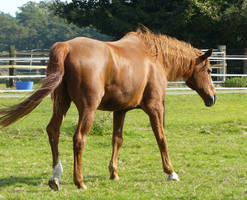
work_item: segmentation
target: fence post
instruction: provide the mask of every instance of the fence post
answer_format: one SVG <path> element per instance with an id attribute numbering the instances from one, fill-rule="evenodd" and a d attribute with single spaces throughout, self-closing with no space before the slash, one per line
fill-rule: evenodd
<path id="1" fill-rule="evenodd" d="M 15 75 L 15 71 L 14 64 L 15 66 L 15 61 L 9 61 L 9 65 L 12 65 L 12 67 L 9 67 L 9 76 L 13 76 Z M 16 57 L 15 45 L 14 47 L 14 45 L 10 45 L 9 50 L 9 57 L 12 58 Z M 14 85 L 14 80 L 13 78 L 9 78 L 7 82 L 7 87 L 13 87 Z"/>
<path id="2" fill-rule="evenodd" d="M 225 57 L 226 55 L 226 45 L 218 45 L 218 48 L 220 52 L 224 52 L 223 57 L 224 58 L 221 63 L 222 63 L 222 68 L 220 68 L 220 74 L 227 74 L 227 65 Z M 223 75 L 223 80 L 221 81 L 225 82 L 226 77 L 224 76 Z"/>
<path id="3" fill-rule="evenodd" d="M 41 75 L 46 75 L 46 69 L 42 68 L 40 69 Z M 45 66 L 46 65 L 46 61 L 45 60 L 41 60 L 41 66 Z M 42 54 L 41 57 L 45 57 L 45 54 Z"/>
<path id="4" fill-rule="evenodd" d="M 247 74 L 247 60 L 244 60 L 243 73 L 246 74 Z M 247 48 L 245 48 L 244 51 L 244 55 L 247 55 Z"/>

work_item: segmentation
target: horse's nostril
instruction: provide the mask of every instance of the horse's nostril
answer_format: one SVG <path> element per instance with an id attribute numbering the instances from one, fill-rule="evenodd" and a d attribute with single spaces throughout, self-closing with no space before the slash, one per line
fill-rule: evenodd
<path id="1" fill-rule="evenodd" d="M 214 102 L 214 97 L 210 96 L 209 99 L 210 104 L 212 105 Z"/>
<path id="2" fill-rule="evenodd" d="M 216 96 L 215 95 L 213 96 L 209 96 L 207 100 L 207 102 L 205 102 L 205 105 L 209 107 L 209 106 L 213 106 L 214 105 L 216 100 Z"/>

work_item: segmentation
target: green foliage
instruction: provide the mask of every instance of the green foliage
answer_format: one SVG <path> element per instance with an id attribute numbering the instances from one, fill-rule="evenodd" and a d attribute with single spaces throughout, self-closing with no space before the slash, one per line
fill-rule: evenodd
<path id="1" fill-rule="evenodd" d="M 166 131 L 170 156 L 174 167 L 180 178 L 181 182 L 166 182 L 166 176 L 162 170 L 160 154 L 146 114 L 140 110 L 134 110 L 127 113 L 124 128 L 124 143 L 120 150 L 118 165 L 118 172 L 121 180 L 117 182 L 109 180 L 108 166 L 111 156 L 111 135 L 100 136 L 91 132 L 88 136 L 83 156 L 83 171 L 85 184 L 89 187 L 87 191 L 78 190 L 73 184 L 73 142 L 72 137 L 78 118 L 76 107 L 72 105 L 64 121 L 61 131 L 59 147 L 61 161 L 63 165 L 64 172 L 62 177 L 61 190 L 57 192 L 50 191 L 47 183 L 52 174 L 51 163 L 51 152 L 45 128 L 48 123 L 52 111 L 51 102 L 48 97 L 27 117 L 7 128 L 0 130 L 0 199 L 38 199 L 69 199 L 73 200 L 80 199 L 199 199 L 207 200 L 216 199 L 235 199 L 242 200 L 246 199 L 247 170 L 246 166 L 247 142 L 247 108 L 246 94 L 218 94 L 218 101 L 214 107 L 209 108 L 204 106 L 201 98 L 197 95 L 166 95 Z M 13 105 L 22 99 L 4 98 L 0 100 L 0 108 L 3 104 Z M 99 111 L 96 116 L 96 121 L 100 119 L 103 112 Z M 110 122 L 107 118 L 105 125 L 111 127 Z"/>
<path id="2" fill-rule="evenodd" d="M 99 135 L 103 136 L 104 135 L 108 135 L 112 134 L 112 116 L 110 112 L 102 112 L 100 113 L 96 113 L 96 116 L 94 121 L 93 126 L 91 130 L 91 134 L 95 135 Z"/>
<path id="3" fill-rule="evenodd" d="M 110 38 L 106 36 L 101 34 L 100 34 L 94 29 L 90 27 L 79 28 L 72 24 L 68 24 L 62 19 L 54 15 L 50 8 L 51 4 L 50 2 L 40 1 L 42 2 L 37 3 L 30 1 L 19 8 L 20 11 L 16 14 L 16 17 L 12 17 L 3 13 L 0 13 L 0 51 L 6 51 L 9 47 L 10 44 L 15 45 L 18 50 L 35 49 L 49 49 L 52 44 L 58 41 L 63 41 L 71 39 L 78 36 L 86 36 L 100 39 L 105 40 Z"/>
<path id="4" fill-rule="evenodd" d="M 13 44 L 17 43 L 16 39 L 18 36 L 23 35 L 25 34 L 25 30 L 24 27 L 18 25 L 16 22 L 15 18 L 14 18 L 9 15 L 5 15 L 7 14 L 0 13 L 0 50 L 4 50 L 6 51 L 8 50 L 10 45 Z"/>
<path id="5" fill-rule="evenodd" d="M 204 47 L 212 47 L 220 44 L 224 44 L 245 47 L 247 46 L 247 0 L 240 1 L 236 0 L 232 1 L 220 0 L 165 0 L 167 1 L 159 0 L 102 0 L 98 1 L 92 0 L 74 0 L 69 3 L 59 0 L 54 0 L 53 9 L 57 15 L 64 18 L 80 27 L 92 25 L 98 30 L 103 33 L 119 38 L 129 31 L 133 31 L 141 24 L 146 26 L 155 31 L 168 34 L 190 42 L 197 46 Z"/>
<path id="6" fill-rule="evenodd" d="M 247 87 L 247 77 L 235 77 L 233 78 L 227 78 L 225 82 L 225 86 L 228 87 Z"/>

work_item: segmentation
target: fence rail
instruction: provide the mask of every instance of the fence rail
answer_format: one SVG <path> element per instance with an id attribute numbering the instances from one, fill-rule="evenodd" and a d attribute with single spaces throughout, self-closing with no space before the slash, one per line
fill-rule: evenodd
<path id="1" fill-rule="evenodd" d="M 242 56 L 238 55 L 230 55 L 223 57 L 224 56 L 221 57 L 213 56 L 209 58 L 211 62 L 212 61 L 227 60 L 247 60 L 247 56 L 240 55 Z"/>
<path id="2" fill-rule="evenodd" d="M 3 57 L 1 58 L 0 56 L 0 61 L 30 61 L 48 61 L 49 59 L 49 57 L 14 57 L 16 58 Z M 212 56 L 209 58 L 211 62 L 212 61 L 227 60 L 247 60 L 247 56 L 243 55 L 227 55 L 225 56 Z"/>
<path id="3" fill-rule="evenodd" d="M 25 78 L 43 78 L 47 76 L 45 75 L 18 75 L 14 76 L 0 76 L 0 79 L 15 78 L 20 78 L 18 79 Z"/>
<path id="4" fill-rule="evenodd" d="M 3 58 L 0 58 L 0 61 L 4 61 L 8 62 L 9 61 L 32 61 L 30 62 L 35 61 L 47 61 L 50 59 L 47 57 L 24 57 L 20 58 L 22 57 L 18 58 L 19 57 L 12 58 L 7 57 Z"/>
<path id="5" fill-rule="evenodd" d="M 0 57 L 0 62 L 2 63 L 11 61 L 20 62 L 30 62 L 30 64 L 33 62 L 37 63 L 37 61 L 47 61 L 50 59 L 47 57 L 22 57 L 18 58 Z M 217 61 L 221 61 L 220 62 L 227 60 L 247 60 L 247 56 L 233 55 L 227 55 L 221 54 L 224 56 L 215 56 L 215 55 L 209 58 L 211 62 L 212 60 L 213 62 Z M 5 76 L 0 76 L 0 80 L 3 79 L 14 79 L 39 78 L 43 78 L 46 76 L 44 75 L 15 75 L 10 76 L 4 75 Z M 47 67 L 43 65 L 36 66 L 38 65 L 4 65 L 0 65 L 0 69 L 3 68 L 18 68 L 35 69 L 39 68 L 40 69 L 44 69 Z M 224 77 L 222 78 L 229 77 L 247 77 L 247 74 L 214 74 L 216 73 L 212 74 L 212 77 Z M 228 88 L 218 87 L 220 88 L 216 88 L 216 90 L 240 90 L 242 91 L 247 90 L 247 88 Z M 0 90 L 0 93 L 11 92 L 27 92 L 27 90 L 5 90 Z M 175 87 L 177 88 L 167 88 L 167 90 L 173 90 L 178 91 L 185 90 L 192 90 L 189 88 L 179 88 Z M 172 82 L 169 82 L 169 84 L 183 84 L 186 82 L 182 81 L 176 81 Z M 224 83 L 224 79 L 223 81 L 216 80 L 218 81 L 214 81 L 215 84 L 220 84 Z M 213 67 L 220 68 L 220 64 L 213 64 Z M 29 91 L 34 91 L 32 90 L 28 90 Z M 222 52 L 217 52 L 220 53 Z"/>

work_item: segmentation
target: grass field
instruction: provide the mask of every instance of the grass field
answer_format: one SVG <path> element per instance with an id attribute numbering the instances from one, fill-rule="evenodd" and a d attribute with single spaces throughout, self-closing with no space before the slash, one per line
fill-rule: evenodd
<path id="1" fill-rule="evenodd" d="M 0 131 L 0 199 L 105 199 L 220 199 L 247 199 L 247 94 L 219 94 L 217 104 L 210 108 L 205 107 L 198 95 L 168 95 L 166 101 L 166 133 L 168 141 L 170 156 L 175 169 L 180 177 L 181 182 L 167 182 L 162 169 L 160 154 L 147 117 L 142 110 L 133 110 L 127 114 L 124 129 L 124 142 L 119 154 L 119 172 L 120 180 L 116 182 L 109 180 L 108 165 L 111 155 L 111 123 L 112 114 L 98 112 L 92 132 L 88 136 L 83 159 L 83 168 L 85 183 L 88 187 L 87 191 L 78 190 L 73 184 L 73 162 L 72 137 L 77 121 L 77 111 L 73 105 L 69 111 L 62 127 L 60 141 L 60 153 L 64 171 L 62 178 L 61 190 L 57 192 L 51 191 L 46 183 L 51 176 L 51 153 L 45 129 L 51 115 L 51 104 L 48 98 L 34 111 L 28 116 L 11 126 Z M 11 105 L 20 101 L 21 99 L 10 99 L 2 98 L 0 102 L 0 107 L 4 105 Z"/>

